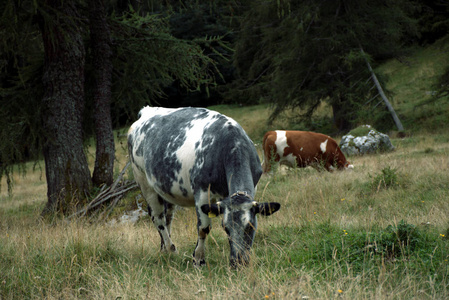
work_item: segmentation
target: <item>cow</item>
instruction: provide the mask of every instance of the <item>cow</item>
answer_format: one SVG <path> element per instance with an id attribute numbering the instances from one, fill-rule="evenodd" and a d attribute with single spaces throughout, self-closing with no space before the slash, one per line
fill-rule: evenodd
<path id="1" fill-rule="evenodd" d="M 320 133 L 302 131 L 284 130 L 268 131 L 263 138 L 263 172 L 268 173 L 271 169 L 271 165 L 274 161 L 292 167 L 299 167 L 303 168 L 308 166 L 312 166 L 318 169 L 321 166 L 327 170 L 332 171 L 336 168 L 340 170 L 347 169 L 351 169 L 354 167 L 346 159 L 335 140 L 328 136 Z"/>
<path id="2" fill-rule="evenodd" d="M 280 204 L 275 202 L 267 203 L 259 203 L 254 200 L 257 185 L 262 173 L 260 161 L 254 145 L 241 126 L 234 120 L 222 114 L 203 108 L 184 107 L 176 109 L 146 106 L 139 113 L 139 118 L 130 128 L 128 134 L 128 150 L 134 176 L 148 205 L 149 214 L 161 237 L 161 251 L 176 252 L 176 248 L 171 239 L 170 230 L 175 206 L 196 207 L 198 240 L 193 253 L 193 262 L 195 266 L 205 265 L 205 240 L 211 229 L 211 217 L 223 214 L 222 225 L 228 237 L 230 248 L 230 267 L 248 264 L 250 250 L 254 239 L 257 226 L 257 214 L 268 216 L 280 210 Z"/>

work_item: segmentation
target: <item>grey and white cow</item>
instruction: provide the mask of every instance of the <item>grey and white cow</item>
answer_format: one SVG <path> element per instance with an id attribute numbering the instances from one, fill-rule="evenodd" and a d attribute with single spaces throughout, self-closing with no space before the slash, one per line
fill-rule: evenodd
<path id="1" fill-rule="evenodd" d="M 161 237 L 161 250 L 176 252 L 176 248 L 170 237 L 170 227 L 175 206 L 191 207 L 196 206 L 198 239 L 193 255 L 194 265 L 201 265 L 205 264 L 205 239 L 211 228 L 210 217 L 223 213 L 223 226 L 228 236 L 230 245 L 230 263 L 232 267 L 249 262 L 248 254 L 253 242 L 257 225 L 257 213 L 268 216 L 280 209 L 280 203 L 258 203 L 254 201 L 256 186 L 262 173 L 261 164 L 254 145 L 243 129 L 236 121 L 222 114 L 202 108 L 183 108 L 173 109 L 157 107 L 144 107 L 139 113 L 139 118 L 131 127 L 128 133 L 128 148 L 134 176 L 148 204 L 149 214 Z"/>

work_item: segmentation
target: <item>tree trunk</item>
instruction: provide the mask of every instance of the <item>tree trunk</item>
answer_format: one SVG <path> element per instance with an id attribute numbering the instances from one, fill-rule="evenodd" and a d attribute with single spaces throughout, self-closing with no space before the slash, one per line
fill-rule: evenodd
<path id="1" fill-rule="evenodd" d="M 45 142 L 43 151 L 45 163 L 48 202 L 43 211 L 43 215 L 56 212 L 68 213 L 76 204 L 82 204 L 91 186 L 90 174 L 86 157 L 83 147 L 82 126 L 82 118 L 84 106 L 84 74 L 85 52 L 79 22 L 79 17 L 73 0 L 47 0 L 42 8 L 46 10 L 46 15 L 39 18 L 44 47 L 44 66 L 43 83 L 44 87 L 43 108 L 43 123 L 44 129 L 48 136 Z"/>
<path id="2" fill-rule="evenodd" d="M 112 125 L 110 105 L 111 97 L 111 89 L 112 67 L 111 56 L 112 54 L 110 46 L 111 40 L 109 27 L 107 22 L 105 9 L 103 0 L 94 0 L 89 3 L 90 33 L 92 48 L 92 56 L 94 68 L 94 105 L 95 109 L 94 113 L 96 140 L 96 157 L 94 170 L 92 180 L 94 184 L 98 186 L 102 184 L 110 185 L 113 181 L 113 170 L 115 154 L 115 146 Z"/>
<path id="3" fill-rule="evenodd" d="M 332 103 L 333 119 L 334 124 L 338 131 L 338 133 L 345 133 L 349 131 L 352 127 L 352 121 L 350 117 L 350 111 L 351 113 L 350 105 L 349 101 L 343 101 L 345 100 L 340 98 L 339 100 Z"/>
<path id="4" fill-rule="evenodd" d="M 388 100 L 372 68 L 366 56 L 364 56 L 367 66 L 371 74 L 371 76 L 374 82 L 379 93 L 387 107 L 399 131 L 404 131 L 404 128 L 394 109 Z M 363 55 L 364 53 L 363 48 L 360 48 L 360 49 Z"/>

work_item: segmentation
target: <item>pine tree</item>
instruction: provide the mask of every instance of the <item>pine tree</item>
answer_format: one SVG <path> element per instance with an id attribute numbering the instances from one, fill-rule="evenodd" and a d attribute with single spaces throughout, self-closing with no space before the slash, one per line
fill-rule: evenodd
<path id="1" fill-rule="evenodd" d="M 111 182 L 112 174 L 113 144 L 111 147 L 112 127 L 108 119 L 108 93 L 112 93 L 111 114 L 116 120 L 126 113 L 134 118 L 143 105 L 154 103 L 163 95 L 163 89 L 176 79 L 185 89 L 197 89 L 204 84 L 214 85 L 215 61 L 205 55 L 198 43 L 209 43 L 215 40 L 211 38 L 196 42 L 180 40 L 170 35 L 167 23 L 157 15 L 146 14 L 142 15 L 131 9 L 119 15 L 108 16 L 106 24 L 100 2 L 93 3 L 90 26 L 88 8 L 84 1 L 69 0 L 15 1 L 0 2 L 3 13 L 0 19 L 1 51 L 0 103 L 1 107 L 0 134 L 2 138 L 0 145 L 0 176 L 5 175 L 9 178 L 14 164 L 27 159 L 36 159 L 43 153 L 48 189 L 48 202 L 42 215 L 58 212 L 65 213 L 82 203 L 91 190 L 92 183 L 83 146 L 87 134 L 98 128 L 97 142 L 106 141 L 102 150 L 96 154 L 97 161 L 96 170 L 107 173 L 105 177 L 99 176 L 95 184 Z M 111 62 L 107 62 L 108 54 L 107 28 L 111 30 Z M 112 85 L 108 83 L 112 63 Z M 90 55 L 90 60 L 86 60 L 85 48 Z M 94 70 L 99 71 L 92 81 Z M 97 119 L 95 126 L 89 121 Z M 92 59 L 96 54 L 100 59 Z M 88 115 L 93 110 L 94 116 Z"/>
<path id="2" fill-rule="evenodd" d="M 76 7 L 76 1 L 48 0 L 43 3 L 39 22 L 44 48 L 44 69 L 43 76 L 44 96 L 42 102 L 42 120 L 44 130 L 47 134 L 43 150 L 47 183 L 47 191 L 48 201 L 42 215 L 46 215 L 58 211 L 66 212 L 77 202 L 83 202 L 91 187 L 90 173 L 83 147 L 82 120 L 84 108 L 84 76 L 85 50 L 79 22 L 81 18 Z"/>
<path id="3" fill-rule="evenodd" d="M 371 74 L 367 67 L 365 59 L 383 59 L 397 55 L 403 46 L 407 37 L 416 33 L 415 21 L 408 16 L 413 7 L 409 1 L 364 0 L 358 1 L 257 1 L 250 1 L 250 6 L 242 20 L 241 34 L 236 47 L 235 63 L 239 71 L 240 79 L 240 90 L 254 102 L 263 99 L 275 105 L 275 109 L 271 119 L 284 110 L 296 107 L 303 109 L 304 113 L 299 117 L 308 119 L 323 100 L 329 103 L 333 110 L 334 124 L 339 131 L 346 131 L 350 127 L 364 103 L 374 96 L 373 84 L 370 80 Z M 365 51 L 367 56 L 362 55 L 360 51 L 361 46 Z"/>
<path id="4" fill-rule="evenodd" d="M 111 109 L 111 105 L 112 67 L 111 35 L 107 18 L 104 1 L 102 0 L 91 0 L 89 7 L 89 23 L 92 54 L 93 72 L 94 128 L 95 127 L 96 146 L 95 165 L 92 177 L 93 184 L 97 186 L 104 184 L 110 185 L 113 181 L 113 170 L 115 155 L 115 146 L 113 133 Z"/>

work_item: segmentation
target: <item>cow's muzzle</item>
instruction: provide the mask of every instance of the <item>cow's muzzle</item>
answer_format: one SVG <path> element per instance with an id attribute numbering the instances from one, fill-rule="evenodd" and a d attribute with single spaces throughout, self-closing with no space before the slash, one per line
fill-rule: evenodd
<path id="1" fill-rule="evenodd" d="M 240 267 L 244 267 L 248 265 L 250 261 L 249 253 L 247 252 L 240 254 L 240 253 L 235 256 L 237 257 L 231 257 L 230 262 L 230 266 L 232 269 L 236 269 Z"/>

